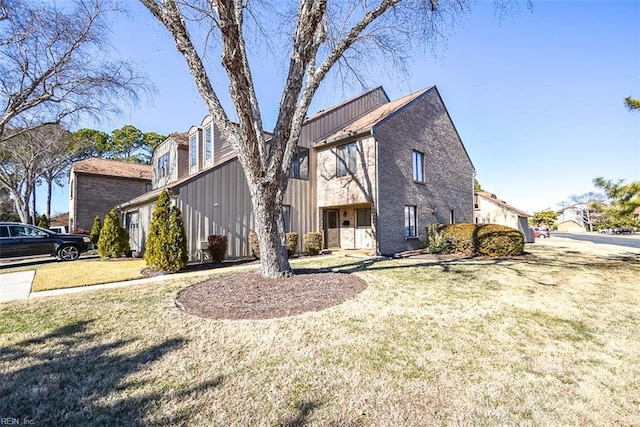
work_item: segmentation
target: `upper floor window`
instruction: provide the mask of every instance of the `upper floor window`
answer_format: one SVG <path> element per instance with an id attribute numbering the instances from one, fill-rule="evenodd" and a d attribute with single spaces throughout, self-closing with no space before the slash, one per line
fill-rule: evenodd
<path id="1" fill-rule="evenodd" d="M 169 172 L 170 154 L 167 152 L 158 158 L 157 163 L 157 170 L 156 170 L 158 178 L 162 178 L 166 176 L 168 176 Z"/>
<path id="2" fill-rule="evenodd" d="M 405 205 L 404 208 L 405 237 L 417 237 L 417 214 L 416 216 L 417 206 L 411 206 Z"/>
<path id="3" fill-rule="evenodd" d="M 289 176 L 292 178 L 308 180 L 309 168 L 309 149 L 302 147 L 297 147 L 292 159 L 292 163 L 290 172 Z"/>
<path id="4" fill-rule="evenodd" d="M 337 147 L 336 152 L 337 163 L 336 172 L 336 176 L 340 177 L 348 175 L 354 175 L 356 172 L 356 142 L 351 143 L 347 144 Z"/>
<path id="5" fill-rule="evenodd" d="M 413 150 L 413 180 L 417 182 L 424 182 L 424 174 L 423 176 L 424 168 L 424 154 L 420 152 Z"/>
<path id="6" fill-rule="evenodd" d="M 197 165 L 198 154 L 197 151 L 197 135 L 195 134 L 190 137 L 190 167 L 194 169 Z"/>
<path id="7" fill-rule="evenodd" d="M 212 124 L 205 129 L 205 147 L 204 151 L 205 157 L 205 163 L 206 165 L 210 165 L 212 161 L 213 146 L 212 143 Z"/>

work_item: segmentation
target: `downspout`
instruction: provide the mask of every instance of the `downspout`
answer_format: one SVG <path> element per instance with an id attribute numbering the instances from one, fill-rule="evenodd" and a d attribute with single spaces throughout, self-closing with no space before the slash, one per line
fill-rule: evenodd
<path id="1" fill-rule="evenodd" d="M 376 255 L 380 255 L 379 244 L 380 229 L 379 214 L 379 179 L 378 146 L 379 143 L 375 135 L 375 127 L 371 127 L 371 134 L 374 139 L 375 143 L 375 154 L 374 152 L 375 160 L 375 182 L 376 186 L 375 195 L 375 208 L 376 216 L 375 227 L 376 225 L 375 235 Z"/>

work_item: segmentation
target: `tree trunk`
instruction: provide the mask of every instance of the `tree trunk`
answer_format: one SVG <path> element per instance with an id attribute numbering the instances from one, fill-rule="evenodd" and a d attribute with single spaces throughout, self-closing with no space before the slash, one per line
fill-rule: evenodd
<path id="1" fill-rule="evenodd" d="M 51 209 L 53 178 L 49 178 L 47 181 L 47 202 L 46 213 L 48 220 L 51 220 Z"/>
<path id="2" fill-rule="evenodd" d="M 255 223 L 255 232 L 257 233 L 260 250 L 260 274 L 265 277 L 275 278 L 292 276 L 293 272 L 288 260 L 282 213 L 282 192 L 278 191 L 277 184 L 271 183 L 264 185 L 249 184 L 252 202 L 254 207 Z"/>
<path id="3" fill-rule="evenodd" d="M 32 225 L 37 225 L 38 222 L 36 217 L 37 213 L 36 208 L 36 184 L 34 183 L 32 189 L 33 187 L 32 194 L 32 202 L 33 200 L 32 209 Z"/>

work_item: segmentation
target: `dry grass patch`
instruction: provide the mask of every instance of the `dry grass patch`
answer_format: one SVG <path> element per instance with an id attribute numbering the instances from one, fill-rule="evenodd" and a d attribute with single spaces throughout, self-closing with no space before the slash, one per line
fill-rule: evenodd
<path id="1" fill-rule="evenodd" d="M 33 267 L 36 271 L 32 287 L 32 292 L 109 283 L 142 278 L 141 270 L 145 267 L 145 261 L 140 259 L 96 260 L 92 259 L 79 261 L 45 264 Z"/>
<path id="2" fill-rule="evenodd" d="M 640 262 L 637 255 L 595 253 L 559 242 L 526 247 L 534 256 L 521 260 L 431 262 L 422 260 L 371 261 L 350 258 L 312 259 L 307 265 L 357 274 L 370 284 L 358 297 L 324 311 L 270 320 L 210 320 L 187 315 L 174 306 L 175 295 L 198 278 L 4 304 L 0 327 L 0 415 L 33 419 L 36 424 L 229 425 L 345 425 L 634 425 L 640 417 L 640 336 Z"/>

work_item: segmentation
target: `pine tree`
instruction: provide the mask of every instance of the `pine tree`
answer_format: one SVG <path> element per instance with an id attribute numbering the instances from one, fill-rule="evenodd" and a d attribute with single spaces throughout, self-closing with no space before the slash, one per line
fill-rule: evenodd
<path id="1" fill-rule="evenodd" d="M 99 216 L 96 216 L 93 223 L 92 228 L 89 235 L 90 239 L 94 246 L 97 246 L 99 240 L 102 227 L 102 224 Z"/>
<path id="2" fill-rule="evenodd" d="M 170 216 L 169 227 L 166 241 L 163 248 L 166 253 L 168 264 L 166 269 L 164 270 L 173 272 L 182 270 L 187 266 L 188 258 L 186 237 L 182 215 L 180 209 L 174 205 L 171 209 Z"/>
<path id="3" fill-rule="evenodd" d="M 49 220 L 45 214 L 44 214 L 39 217 L 38 226 L 42 228 L 48 229 L 50 225 L 50 224 Z"/>
<path id="4" fill-rule="evenodd" d="M 148 266 L 160 270 L 165 271 L 169 266 L 169 261 L 167 258 L 167 253 L 164 249 L 165 244 L 169 230 L 170 216 L 170 205 L 171 203 L 168 191 L 166 189 L 161 192 L 155 205 L 149 230 L 146 241 L 145 248 L 144 258 Z"/>
<path id="5" fill-rule="evenodd" d="M 115 209 L 111 209 L 105 218 L 97 245 L 98 254 L 103 258 L 114 258 L 124 256 L 129 250 L 128 233 L 121 225 Z"/>

